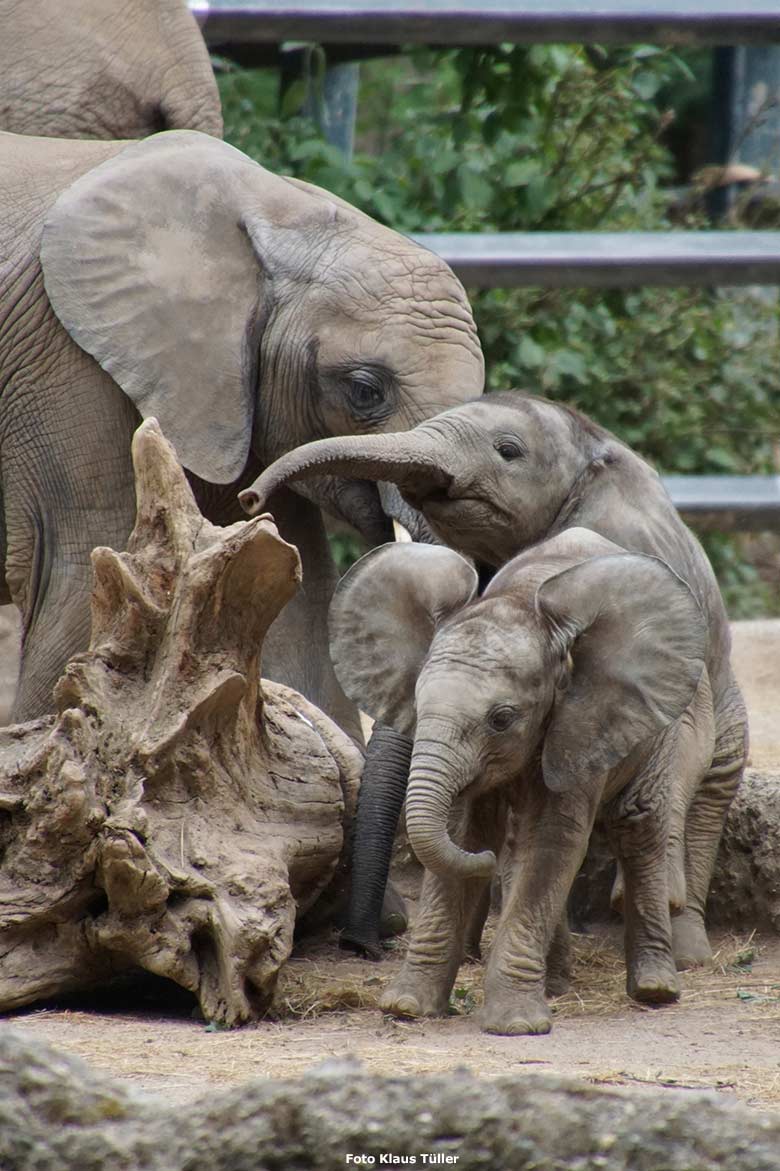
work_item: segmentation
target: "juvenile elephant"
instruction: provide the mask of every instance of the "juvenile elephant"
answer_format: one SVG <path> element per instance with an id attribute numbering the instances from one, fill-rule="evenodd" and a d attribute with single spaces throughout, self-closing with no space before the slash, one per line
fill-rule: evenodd
<path id="1" fill-rule="evenodd" d="M 220 137 L 223 131 L 220 101 L 206 46 L 185 0 L 40 0 L 0 0 L 0 131 L 64 138 L 138 139 L 164 129 L 191 128 Z"/>
<path id="2" fill-rule="evenodd" d="M 281 484 L 314 474 L 351 475 L 391 482 L 399 487 L 411 518 L 418 509 L 441 541 L 489 566 L 498 567 L 535 542 L 578 525 L 590 529 L 630 551 L 658 557 L 688 584 L 704 613 L 709 634 L 706 664 L 715 722 L 714 751 L 687 818 L 686 867 L 687 906 L 674 920 L 675 954 L 681 967 L 703 963 L 711 954 L 704 927 L 704 907 L 724 816 L 741 777 L 746 757 L 746 713 L 730 664 L 730 631 L 716 580 L 702 547 L 681 520 L 654 469 L 606 430 L 571 407 L 509 390 L 446 411 L 404 435 L 341 438 L 310 445 L 279 460 L 243 497 L 245 509 L 256 510 Z M 404 785 L 403 770 L 392 763 L 403 759 L 403 740 L 375 769 L 383 792 L 375 800 L 383 815 L 380 826 L 357 837 L 355 855 L 356 890 L 369 890 L 376 873 L 385 874 Z M 614 901 L 622 899 L 618 883 Z M 376 916 L 376 899 L 369 909 Z"/>
<path id="3" fill-rule="evenodd" d="M 198 132 L 173 130 L 130 145 L 0 135 L 0 555 L 0 601 L 15 601 L 24 615 L 21 673 L 13 719 L 27 719 L 50 709 L 53 686 L 67 658 L 88 643 L 91 550 L 100 544 L 122 549 L 133 524 L 135 507 L 129 440 L 141 417 L 156 416 L 190 475 L 201 511 L 218 524 L 241 518 L 236 492 L 284 452 L 314 437 L 410 427 L 439 409 L 482 393 L 483 360 L 464 289 L 442 260 L 317 188 L 271 174 L 231 146 Z M 336 577 L 319 509 L 326 508 L 354 525 L 373 544 L 391 538 L 392 528 L 373 483 L 328 477 L 295 493 L 279 492 L 272 503 L 282 535 L 301 550 L 304 588 L 275 623 L 264 649 L 263 673 L 301 692 L 359 738 L 358 714 L 336 683 L 327 646 L 327 609 Z"/>
<path id="4" fill-rule="evenodd" d="M 587 529 L 573 528 L 522 553 L 506 564 L 476 601 L 477 573 L 453 550 L 421 545 L 387 545 L 368 554 L 352 567 L 335 592 L 331 615 L 334 660 L 339 678 L 371 715 L 414 738 L 405 818 L 411 843 L 426 871 L 418 914 L 402 972 L 383 995 L 382 1007 L 402 1016 L 445 1014 L 466 941 L 510 823 L 503 866 L 504 902 L 485 976 L 484 1028 L 507 1034 L 548 1032 L 552 1019 L 544 997 L 547 953 L 555 941 L 560 964 L 561 929 L 568 892 L 584 856 L 596 814 L 600 809 L 623 870 L 628 993 L 637 1000 L 660 1003 L 678 998 L 679 987 L 672 947 L 670 909 L 685 906 L 685 876 L 681 848 L 686 814 L 710 765 L 716 736 L 706 663 L 708 622 L 691 590 L 662 560 L 630 553 Z"/>

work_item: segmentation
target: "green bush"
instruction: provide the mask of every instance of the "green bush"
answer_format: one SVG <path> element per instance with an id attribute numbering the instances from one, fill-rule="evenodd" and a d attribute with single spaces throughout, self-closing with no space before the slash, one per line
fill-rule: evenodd
<path id="1" fill-rule="evenodd" d="M 690 86 L 691 74 L 681 57 L 646 45 L 608 53 L 594 46 L 501 46 L 496 48 L 421 52 L 362 65 L 357 149 L 350 163 L 324 141 L 315 118 L 299 113 L 307 89 L 316 112 L 324 59 L 316 47 L 309 52 L 307 76 L 289 90 L 280 109 L 274 72 L 229 70 L 219 76 L 228 140 L 270 168 L 318 183 L 399 230 L 642 230 L 667 228 L 665 187 L 673 168 L 662 136 L 672 117 L 655 99 L 675 94 L 675 85 Z M 518 386 L 578 405 L 666 472 L 752 472 L 772 470 L 773 445 L 780 435 L 777 302 L 748 292 L 649 288 L 640 290 L 494 290 L 471 298 L 486 357 L 489 389 Z M 769 593 L 738 555 L 733 540 L 718 538 L 707 543 L 733 613 L 752 614 L 770 606 Z"/>

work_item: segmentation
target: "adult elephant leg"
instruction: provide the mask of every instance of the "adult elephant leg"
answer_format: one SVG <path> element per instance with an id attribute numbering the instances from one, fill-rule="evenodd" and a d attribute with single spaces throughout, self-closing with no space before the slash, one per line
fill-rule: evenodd
<path id="1" fill-rule="evenodd" d="M 135 495 L 129 446 L 137 415 L 115 383 L 68 339 L 61 365 L 56 368 L 62 379 L 55 384 L 31 383 L 19 377 L 4 394 L 2 418 L 2 460 L 7 538 L 6 576 L 13 601 L 22 612 L 22 644 L 19 682 L 11 719 L 25 721 L 53 710 L 53 688 L 70 656 L 88 646 L 90 626 L 91 550 L 100 544 L 123 549 L 135 518 Z"/>
<path id="2" fill-rule="evenodd" d="M 380 942 L 382 910 L 395 834 L 406 791 L 413 743 L 410 738 L 388 727 L 375 725 L 368 745 L 359 794 L 352 850 L 352 885 L 345 926 L 341 935 L 341 945 L 373 959 L 381 958 Z M 401 932 L 406 927 L 399 922 Z"/>
<path id="3" fill-rule="evenodd" d="M 715 714 L 716 729 L 714 754 L 689 808 L 685 829 L 685 870 L 687 895 L 685 909 L 672 922 L 674 956 L 678 970 L 705 964 L 712 954 L 705 926 L 705 905 L 722 831 L 729 807 L 743 775 L 747 754 L 747 717 L 743 700 L 736 682 L 732 677 L 724 702 Z"/>
<path id="4" fill-rule="evenodd" d="M 510 889 L 503 892 L 503 906 L 485 977 L 485 1002 L 482 1019 L 484 1031 L 505 1035 L 547 1033 L 551 1027 L 551 1014 L 545 999 L 547 957 L 565 914 L 566 899 L 585 855 L 598 804 L 599 793 L 588 789 L 560 794 L 549 793 L 540 778 L 525 789 L 522 804 L 513 817 L 513 877 Z"/>
<path id="5" fill-rule="evenodd" d="M 338 576 L 330 551 L 320 510 L 314 504 L 282 487 L 269 501 L 268 509 L 273 515 L 281 536 L 299 549 L 303 573 L 302 586 L 271 626 L 263 646 L 262 674 L 268 678 L 296 689 L 329 716 L 362 747 L 364 741 L 357 707 L 346 697 L 337 680 L 330 656 L 328 634 L 328 609 Z"/>

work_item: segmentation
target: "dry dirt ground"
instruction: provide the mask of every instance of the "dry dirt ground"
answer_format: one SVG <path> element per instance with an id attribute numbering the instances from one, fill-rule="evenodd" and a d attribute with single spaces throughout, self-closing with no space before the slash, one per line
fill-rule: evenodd
<path id="1" fill-rule="evenodd" d="M 49 1007 L 9 1016 L 0 1027 L 14 1027 L 86 1059 L 91 1065 L 168 1101 L 185 1101 L 205 1091 L 233 1085 L 255 1076 L 292 1077 L 330 1056 L 354 1056 L 370 1071 L 391 1074 L 445 1071 L 462 1065 L 488 1078 L 513 1071 L 555 1071 L 575 1074 L 596 1082 L 713 1089 L 758 1106 L 780 1108 L 780 938 L 715 935 L 716 957 L 710 969 L 684 975 L 681 1003 L 658 1010 L 638 1007 L 626 998 L 618 928 L 577 938 L 573 989 L 554 1003 L 554 1032 L 544 1037 L 501 1038 L 480 1033 L 475 1013 L 480 1003 L 481 965 L 464 965 L 456 983 L 452 1017 L 428 1022 L 400 1022 L 386 1017 L 374 1006 L 382 986 L 400 964 L 403 942 L 373 966 L 339 952 L 332 937 L 301 945 L 283 973 L 273 1019 L 238 1031 L 218 1031 L 191 1016 L 191 1005 L 155 986 L 129 1004 L 116 996 L 105 1003 Z M 747 697 L 753 729 L 753 765 L 780 773 L 780 620 L 735 624 L 735 667 Z M 4 717 L 15 671 L 14 622 L 0 611 L 0 719 Z"/>

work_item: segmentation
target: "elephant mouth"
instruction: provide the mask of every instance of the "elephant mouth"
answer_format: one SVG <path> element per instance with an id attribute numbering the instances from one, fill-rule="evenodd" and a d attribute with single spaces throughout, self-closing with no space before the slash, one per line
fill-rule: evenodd
<path id="1" fill-rule="evenodd" d="M 370 545 L 393 541 L 393 514 L 384 506 L 377 484 L 367 480 L 337 477 L 323 477 L 316 480 L 292 485 L 293 490 L 307 497 L 334 517 L 351 525 Z"/>

